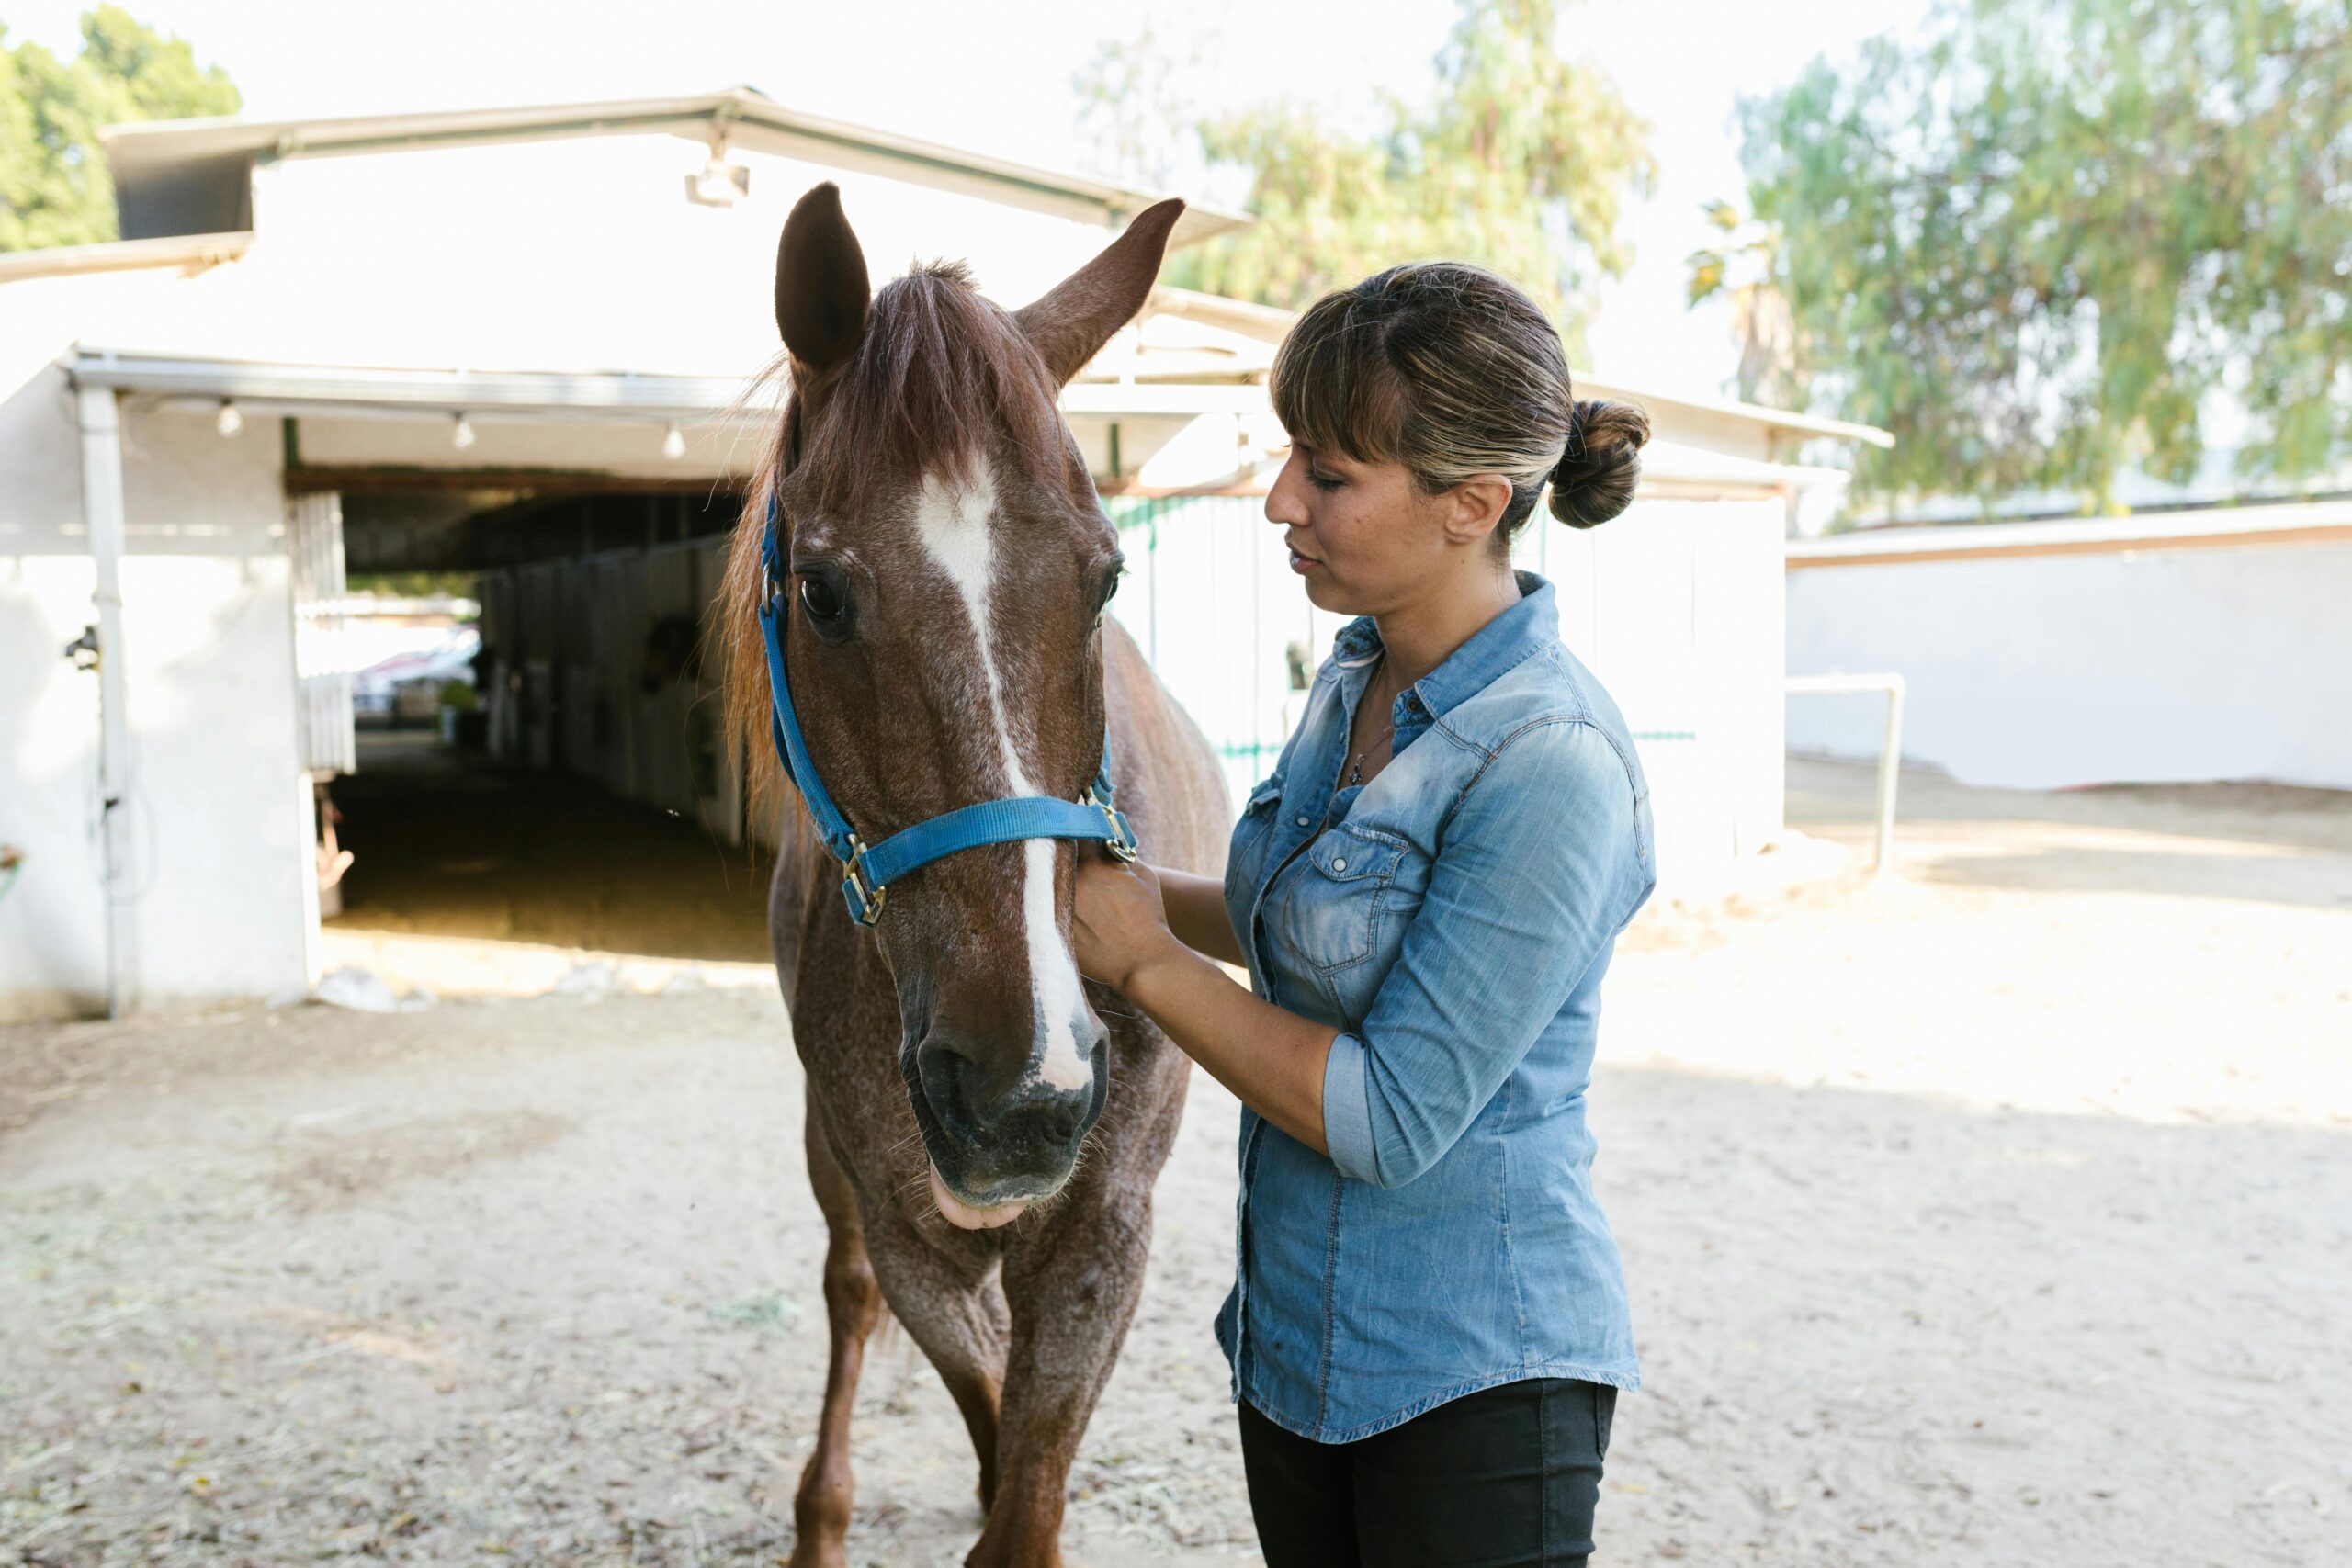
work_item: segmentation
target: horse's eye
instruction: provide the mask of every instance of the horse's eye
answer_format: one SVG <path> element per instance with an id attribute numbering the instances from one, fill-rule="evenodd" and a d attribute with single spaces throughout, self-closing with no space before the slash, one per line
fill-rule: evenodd
<path id="1" fill-rule="evenodd" d="M 1095 618 L 1097 625 L 1107 612 L 1112 600 L 1114 596 L 1126 570 L 1124 558 L 1115 561 L 1104 574 L 1099 595 L 1097 612 Z"/>
<path id="2" fill-rule="evenodd" d="M 834 632 L 844 628 L 848 615 L 848 604 L 830 581 L 820 577 L 805 575 L 800 581 L 799 595 L 802 606 L 816 628 L 825 632 Z"/>

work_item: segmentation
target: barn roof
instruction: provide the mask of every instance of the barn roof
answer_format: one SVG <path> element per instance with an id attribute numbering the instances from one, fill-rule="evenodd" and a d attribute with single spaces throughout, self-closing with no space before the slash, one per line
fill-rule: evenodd
<path id="1" fill-rule="evenodd" d="M 687 96 L 368 116 L 249 122 L 232 118 L 136 122 L 107 127 L 103 133 L 129 239 L 244 226 L 234 220 L 193 220 L 197 212 L 220 213 L 254 164 L 291 158 L 565 138 L 660 133 L 886 175 L 894 179 L 1116 225 L 1165 195 L 792 110 L 750 86 Z M 1252 216 L 1191 203 L 1170 238 L 1178 248 L 1254 223 Z"/>

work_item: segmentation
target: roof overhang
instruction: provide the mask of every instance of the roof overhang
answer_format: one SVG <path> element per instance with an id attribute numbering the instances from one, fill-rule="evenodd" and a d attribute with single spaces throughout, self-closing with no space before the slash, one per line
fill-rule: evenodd
<path id="1" fill-rule="evenodd" d="M 1669 409 L 1687 416 L 1713 417 L 1750 422 L 1788 432 L 1802 439 L 1821 438 L 1855 442 L 1880 448 L 1892 448 L 1896 437 L 1881 428 L 1739 401 L 1654 392 L 1577 372 L 1573 378 L 1578 397 L 1619 399 L 1638 403 L 1654 413 Z"/>
<path id="2" fill-rule="evenodd" d="M 1845 485 L 1851 478 L 1845 470 L 1819 466 L 1759 461 L 1655 438 L 1642 449 L 1641 489 L 1650 494 L 1678 498 L 1701 499 L 1745 499 L 1784 498 L 1800 491 Z"/>
<path id="3" fill-rule="evenodd" d="M 502 414 L 524 418 L 707 421 L 732 418 L 755 422 L 775 417 L 774 404 L 756 396 L 757 383 L 744 378 L 666 376 L 635 373 L 492 372 L 199 360 L 84 347 L 69 367 L 75 385 L 194 400 L 234 400 L 257 412 L 307 415 Z M 1251 385 L 1079 382 L 1065 388 L 1060 404 L 1067 414 L 1128 417 L 1262 413 L 1267 406 L 1264 389 Z"/>
<path id="4" fill-rule="evenodd" d="M 0 284 L 35 278 L 173 268 L 193 272 L 237 259 L 250 249 L 254 237 L 250 230 L 220 233 L 169 236 L 46 248 L 0 254 Z"/>
<path id="5" fill-rule="evenodd" d="M 1116 225 L 1163 198 L 1163 195 L 787 109 L 752 89 L 740 87 L 701 96 L 441 112 L 259 122 L 215 118 L 135 122 L 107 127 L 100 134 L 118 177 L 153 177 L 241 156 L 260 162 L 277 159 L 572 137 L 658 133 L 869 171 L 917 184 L 958 190 Z M 1190 204 L 1170 237 L 1173 248 L 1252 224 L 1250 214 Z"/>
<path id="6" fill-rule="evenodd" d="M 2135 554 L 2200 548 L 2241 548 L 2277 545 L 2296 546 L 2352 540 L 2352 498 L 2311 502 L 2252 504 L 2115 518 L 1863 530 L 1816 540 L 1790 542 L 1786 564 L 1791 570 L 2040 556 Z"/>

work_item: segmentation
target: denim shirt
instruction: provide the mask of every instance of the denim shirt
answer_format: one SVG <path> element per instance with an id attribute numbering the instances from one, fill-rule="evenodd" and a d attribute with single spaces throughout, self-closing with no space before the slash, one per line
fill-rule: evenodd
<path id="1" fill-rule="evenodd" d="M 1619 1255 L 1590 1186 L 1585 1099 L 1595 1051 L 1600 987 L 1617 936 L 1655 883 L 1648 791 L 1623 718 L 1595 679 L 1559 641 L 1554 589 L 1521 572 L 1522 597 L 1395 702 L 1393 761 L 1366 786 L 1339 788 L 1354 713 L 1382 647 L 1368 617 L 1343 628 L 1272 774 L 1253 792 L 1234 831 L 1224 894 L 1260 997 L 1337 1030 L 1323 1085 L 1327 1158 L 1244 1108 L 1240 1127 L 1237 1280 L 1216 1322 L 1238 1398 L 1286 1429 L 1326 1443 L 1357 1440 L 1476 1390 L 1532 1377 L 1572 1377 L 1632 1389 L 1639 1381 Z"/>

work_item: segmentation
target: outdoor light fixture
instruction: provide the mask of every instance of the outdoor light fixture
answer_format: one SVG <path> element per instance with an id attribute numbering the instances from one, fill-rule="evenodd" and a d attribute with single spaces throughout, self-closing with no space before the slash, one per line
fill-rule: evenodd
<path id="1" fill-rule="evenodd" d="M 711 156 L 701 172 L 685 175 L 686 198 L 694 204 L 712 207 L 729 208 L 748 194 L 750 171 L 747 167 L 727 163 L 723 146 L 714 146 Z"/>
<path id="2" fill-rule="evenodd" d="M 216 420 L 216 431 L 224 438 L 236 436 L 243 427 L 243 415 L 232 400 L 222 400 Z"/>
<path id="3" fill-rule="evenodd" d="M 662 453 L 664 457 L 673 461 L 682 459 L 685 452 L 685 442 L 680 427 L 674 421 L 668 424 L 662 446 Z"/>
<path id="4" fill-rule="evenodd" d="M 452 435 L 452 444 L 455 448 L 462 451 L 473 446 L 476 438 L 474 430 L 466 415 L 461 412 L 456 416 Z"/>

